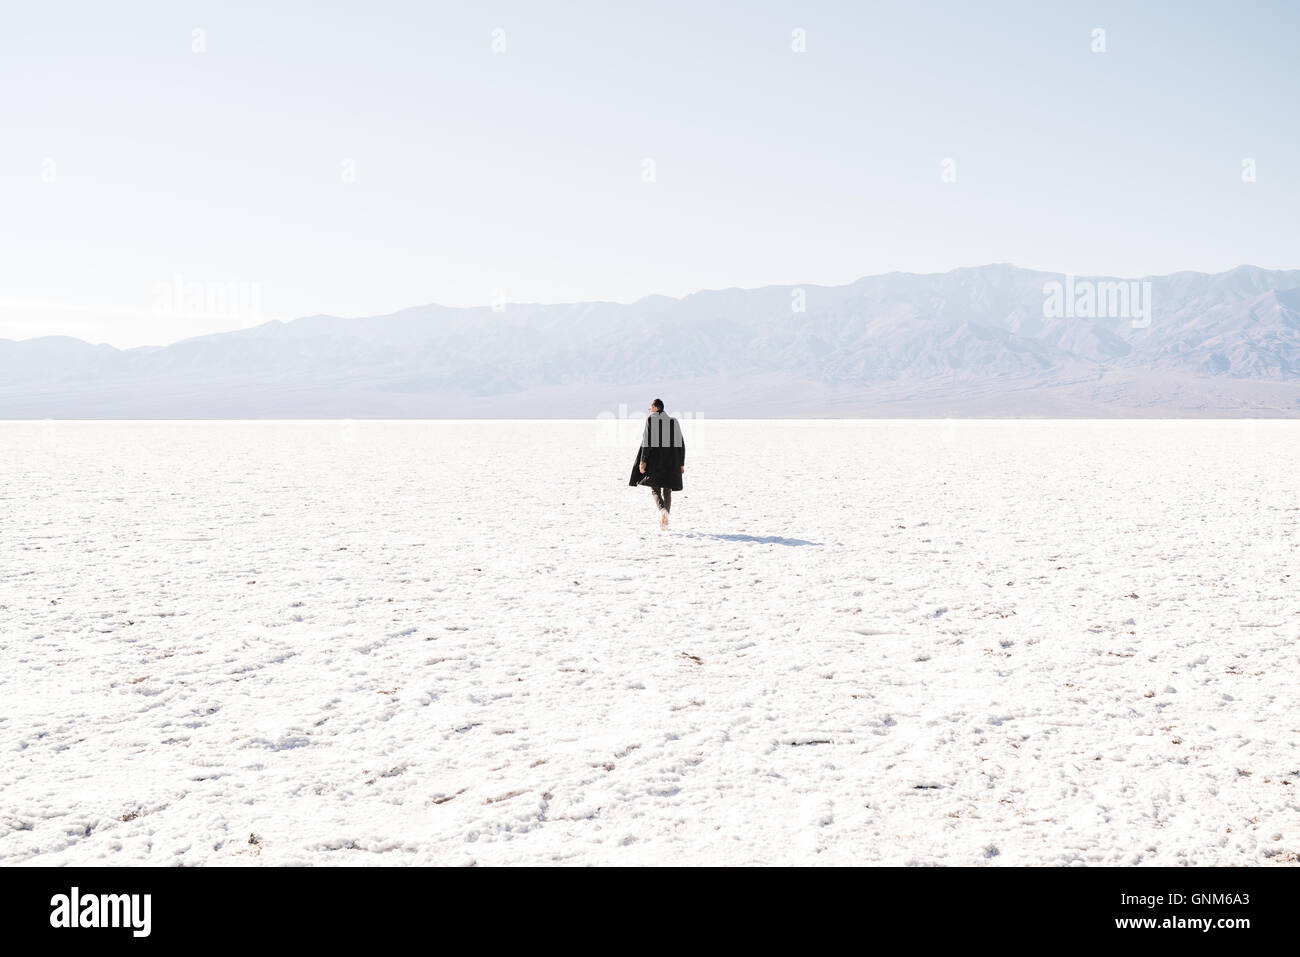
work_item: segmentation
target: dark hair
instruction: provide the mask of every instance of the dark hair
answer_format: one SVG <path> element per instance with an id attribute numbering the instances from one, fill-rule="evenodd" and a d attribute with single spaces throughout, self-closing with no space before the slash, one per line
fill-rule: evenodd
<path id="1" fill-rule="evenodd" d="M 652 401 L 652 406 L 656 408 L 660 411 L 664 411 L 664 405 L 662 399 L 657 398 Z"/>

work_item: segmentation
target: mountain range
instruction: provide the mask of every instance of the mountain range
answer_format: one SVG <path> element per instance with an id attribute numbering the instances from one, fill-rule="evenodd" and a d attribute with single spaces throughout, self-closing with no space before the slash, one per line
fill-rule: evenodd
<path id="1" fill-rule="evenodd" d="M 607 302 L 467 308 L 428 305 L 364 319 L 319 315 L 188 339 L 163 347 L 120 349 L 67 337 L 0 341 L 0 418 L 592 417 L 627 405 L 638 413 L 652 396 L 662 396 L 670 408 L 712 417 L 853 416 L 1300 417 L 1300 271 L 1241 266 L 1219 274 L 1183 272 L 1134 280 L 1080 278 L 995 264 L 934 274 L 889 273 L 838 286 L 791 286 L 703 291 L 678 299 L 654 295 L 627 305 Z M 1147 315 L 1121 311 L 1052 308 L 1049 290 L 1054 282 L 1067 289 L 1122 282 L 1149 298 Z"/>

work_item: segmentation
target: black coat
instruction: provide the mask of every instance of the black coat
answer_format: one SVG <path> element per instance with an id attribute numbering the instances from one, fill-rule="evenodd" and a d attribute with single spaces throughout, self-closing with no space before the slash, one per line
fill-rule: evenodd
<path id="1" fill-rule="evenodd" d="M 682 470 L 685 460 L 685 444 L 680 425 L 676 419 L 661 412 L 647 417 L 638 454 L 633 464 L 629 482 L 630 486 L 644 485 L 654 488 L 668 488 L 674 491 L 682 490 Z M 646 463 L 646 472 L 642 474 L 639 469 L 642 462 Z"/>

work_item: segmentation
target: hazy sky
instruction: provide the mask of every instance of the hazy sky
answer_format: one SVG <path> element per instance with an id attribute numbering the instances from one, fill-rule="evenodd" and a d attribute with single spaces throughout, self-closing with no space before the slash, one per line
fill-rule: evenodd
<path id="1" fill-rule="evenodd" d="M 1272 268 L 1300 268 L 1299 3 L 1004 3 L 408 2 L 194 3 L 166 2 L 8 4 L 0 42 L 0 339 L 66 334 L 126 347 L 309 314 L 371 315 L 419 304 L 479 305 L 494 301 L 634 300 L 648 294 L 782 283 L 837 284 L 888 270 L 929 272 L 993 262 L 1086 274 L 1146 275 L 1186 269 L 1217 271 L 1245 262 Z M 1246 158 L 1255 160 L 1256 182 L 1242 182 Z M 1094 52 L 1094 29 L 1104 29 L 1105 52 Z M 805 52 L 794 52 L 795 29 L 805 30 Z"/>

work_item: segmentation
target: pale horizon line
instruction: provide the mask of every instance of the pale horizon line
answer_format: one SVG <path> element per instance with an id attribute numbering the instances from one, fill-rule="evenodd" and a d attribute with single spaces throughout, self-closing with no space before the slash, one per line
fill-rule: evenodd
<path id="1" fill-rule="evenodd" d="M 628 301 L 606 299 L 572 300 L 557 302 L 511 301 L 464 306 L 450 306 L 435 302 L 420 303 L 389 312 L 348 315 L 313 313 L 286 319 L 273 315 L 250 325 L 185 336 L 171 341 L 124 347 L 67 334 L 46 334 L 17 339 L 0 336 L 0 342 L 24 343 L 48 339 L 74 340 L 93 346 L 105 346 L 119 352 L 165 348 L 189 341 L 251 330 L 270 324 L 288 325 L 303 319 L 318 318 L 334 318 L 348 321 L 396 316 L 409 311 L 432 308 L 466 312 L 505 306 L 550 308 L 599 305 L 632 306 L 655 298 L 681 302 L 699 295 L 730 292 L 758 292 L 778 288 L 837 289 L 868 280 L 899 276 L 917 278 L 929 278 L 996 267 L 1004 267 L 1040 275 L 1127 281 L 1144 281 L 1189 275 L 1215 277 L 1246 269 L 1268 272 L 1297 272 L 1300 267 L 1262 267 L 1246 262 L 1215 272 L 1192 269 L 1138 276 L 1124 276 L 1095 273 L 1079 273 L 1019 266 L 1013 263 L 1001 261 L 959 266 L 944 271 L 916 272 L 897 270 L 862 275 L 845 283 L 773 283 L 761 286 L 731 286 L 702 288 L 680 296 L 658 293 L 650 293 Z M 103 316 L 107 313 L 120 318 L 144 318 L 148 313 L 114 307 L 99 308 L 84 305 L 78 309 L 88 314 Z M 57 308 L 67 311 L 67 303 L 11 300 L 0 305 Z M 178 314 L 171 318 L 183 319 L 204 317 Z"/>

